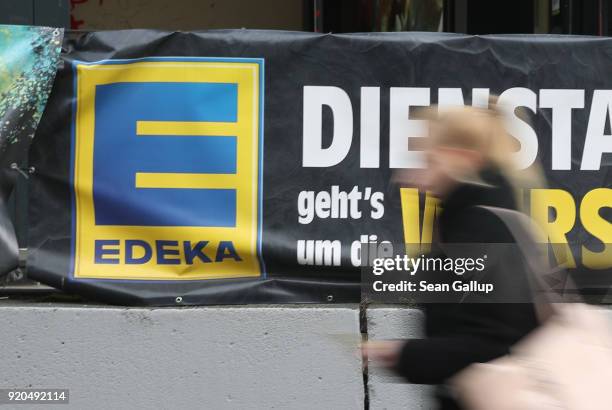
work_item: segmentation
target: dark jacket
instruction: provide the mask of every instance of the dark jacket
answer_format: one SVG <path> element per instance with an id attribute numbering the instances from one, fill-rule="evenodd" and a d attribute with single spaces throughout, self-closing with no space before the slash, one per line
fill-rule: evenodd
<path id="1" fill-rule="evenodd" d="M 402 350 L 397 370 L 412 383 L 427 384 L 441 384 L 460 370 L 475 362 L 486 362 L 508 353 L 511 346 L 537 326 L 535 312 L 532 304 L 522 303 L 424 303 L 426 339 L 414 339 L 407 342 Z M 512 187 L 499 172 L 489 169 L 481 173 L 481 178 L 489 185 L 461 184 L 442 201 L 442 213 L 438 221 L 439 240 L 443 243 L 514 243 L 513 237 L 501 221 L 493 214 L 476 206 L 485 205 L 511 209 L 517 209 Z M 517 286 L 509 291 L 524 292 L 527 281 L 525 270 L 517 263 L 517 271 L 513 273 L 513 281 L 524 282 L 525 286 Z M 452 399 L 439 398 L 443 409 L 458 408 Z M 447 280 L 453 280 L 452 273 Z M 489 269 L 496 271 L 494 266 Z"/>

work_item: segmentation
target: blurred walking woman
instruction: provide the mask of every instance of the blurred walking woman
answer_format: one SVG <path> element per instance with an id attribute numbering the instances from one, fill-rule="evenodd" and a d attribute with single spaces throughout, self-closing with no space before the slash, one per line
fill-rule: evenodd
<path id="1" fill-rule="evenodd" d="M 513 153 L 519 150 L 514 141 L 504 129 L 500 113 L 495 109 L 466 108 L 448 110 L 430 120 L 430 133 L 425 150 L 428 166 L 423 172 L 415 173 L 399 182 L 418 187 L 422 192 L 430 191 L 441 200 L 442 212 L 437 222 L 439 243 L 513 243 L 513 238 L 500 219 L 478 206 L 482 205 L 520 210 L 518 197 L 521 188 L 528 182 L 540 185 L 539 171 L 532 169 L 518 173 L 513 166 Z M 367 343 L 362 350 L 365 357 L 394 369 L 412 383 L 441 385 L 436 397 L 442 410 L 461 408 L 444 384 L 449 378 L 472 363 L 488 361 L 508 353 L 510 347 L 538 325 L 532 304 L 470 303 L 424 303 L 426 339 L 413 339 L 405 341 L 376 341 Z M 526 281 L 524 273 L 516 272 L 516 281 Z M 496 275 L 494 267 L 486 275 Z M 522 286 L 516 286 L 515 291 L 520 293 Z M 448 281 L 457 279 L 449 275 Z"/>

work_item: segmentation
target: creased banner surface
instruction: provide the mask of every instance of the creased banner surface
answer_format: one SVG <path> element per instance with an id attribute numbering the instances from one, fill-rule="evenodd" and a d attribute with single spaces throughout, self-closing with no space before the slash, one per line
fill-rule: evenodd
<path id="1" fill-rule="evenodd" d="M 0 25 L 0 277 L 18 267 L 18 246 L 14 228 L 8 214 L 8 200 L 17 179 L 27 175 L 22 170 L 26 161 L 28 148 L 42 114 L 54 80 L 61 49 L 63 30 L 58 28 Z"/>

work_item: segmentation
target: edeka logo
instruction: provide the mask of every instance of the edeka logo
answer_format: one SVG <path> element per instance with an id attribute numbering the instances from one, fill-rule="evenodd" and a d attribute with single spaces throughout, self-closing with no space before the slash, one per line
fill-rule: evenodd
<path id="1" fill-rule="evenodd" d="M 73 142 L 73 273 L 76 278 L 147 280 L 187 280 L 261 276 L 260 245 L 261 134 L 263 59 L 148 58 L 135 60 L 112 60 L 95 63 L 75 62 L 75 100 Z"/>

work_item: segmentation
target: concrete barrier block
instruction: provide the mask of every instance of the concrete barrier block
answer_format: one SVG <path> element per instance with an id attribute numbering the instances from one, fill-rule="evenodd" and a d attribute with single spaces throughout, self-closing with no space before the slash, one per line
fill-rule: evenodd
<path id="1" fill-rule="evenodd" d="M 0 303 L 0 320 L 2 324 L 0 358 L 0 388 L 70 388 L 70 404 L 44 407 L 62 409 L 187 409 L 198 408 L 221 409 L 361 409 L 364 405 L 364 390 L 360 359 L 353 350 L 360 338 L 357 306 L 211 307 L 154 309 L 80 306 L 20 305 Z M 329 336 L 337 335 L 354 340 L 351 348 Z M 38 409 L 38 405 L 20 407 Z"/>
<path id="2" fill-rule="evenodd" d="M 369 365 L 368 388 L 370 409 L 375 410 L 385 409 L 389 410 L 400 409 L 420 410 L 436 408 L 432 398 L 434 387 L 427 385 L 408 384 L 402 379 L 385 370 Z M 423 327 L 424 315 L 422 311 L 415 309 L 382 306 L 367 308 L 368 340 L 422 338 L 424 334 Z"/>

